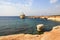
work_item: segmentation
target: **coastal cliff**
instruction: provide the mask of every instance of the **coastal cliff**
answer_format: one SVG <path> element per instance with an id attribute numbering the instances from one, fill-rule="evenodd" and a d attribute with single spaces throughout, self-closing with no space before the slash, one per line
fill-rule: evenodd
<path id="1" fill-rule="evenodd" d="M 59 26 L 54 26 L 56 27 L 51 30 L 53 31 L 48 32 L 43 33 L 45 34 L 37 35 L 25 34 L 18 34 L 5 36 L 0 36 L 0 40 L 60 40 L 60 24 Z"/>

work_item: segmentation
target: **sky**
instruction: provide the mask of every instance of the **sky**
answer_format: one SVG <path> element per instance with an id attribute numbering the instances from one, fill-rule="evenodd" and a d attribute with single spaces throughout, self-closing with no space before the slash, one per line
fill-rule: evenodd
<path id="1" fill-rule="evenodd" d="M 23 13 L 27 16 L 34 16 L 47 15 L 60 15 L 60 0 L 0 0 L 0 16 L 18 16 L 22 14 Z"/>

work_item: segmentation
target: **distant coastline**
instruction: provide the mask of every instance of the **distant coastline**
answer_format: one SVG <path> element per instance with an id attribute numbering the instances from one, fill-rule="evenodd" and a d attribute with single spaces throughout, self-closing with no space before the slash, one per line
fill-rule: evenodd
<path id="1" fill-rule="evenodd" d="M 27 18 L 34 18 L 32 19 L 40 18 L 45 19 L 46 18 L 48 20 L 56 21 L 60 22 L 60 15 L 50 15 L 46 16 L 24 16 Z M 1 17 L 20 17 L 18 16 L 0 16 Z"/>
<path id="2" fill-rule="evenodd" d="M 28 18 L 35 18 L 33 19 L 40 18 L 49 20 L 56 21 L 60 21 L 60 15 L 52 15 L 48 16 L 28 16 Z"/>

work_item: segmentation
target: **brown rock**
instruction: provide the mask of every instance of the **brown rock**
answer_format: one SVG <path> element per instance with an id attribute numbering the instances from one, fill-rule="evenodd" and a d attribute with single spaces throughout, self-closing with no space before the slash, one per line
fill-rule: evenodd
<path id="1" fill-rule="evenodd" d="M 60 28 L 56 29 L 55 29 L 50 32 L 44 33 L 42 38 L 40 39 L 43 40 L 60 40 Z M 58 27 L 58 26 L 57 25 L 57 27 Z"/>

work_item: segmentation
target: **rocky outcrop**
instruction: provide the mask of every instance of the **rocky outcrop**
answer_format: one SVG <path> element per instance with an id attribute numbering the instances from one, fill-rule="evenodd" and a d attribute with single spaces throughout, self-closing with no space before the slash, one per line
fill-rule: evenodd
<path id="1" fill-rule="evenodd" d="M 58 18 L 48 18 L 48 20 L 59 21 L 60 21 L 60 18 L 56 17 Z"/>
<path id="2" fill-rule="evenodd" d="M 45 27 L 44 26 L 43 24 L 38 24 L 37 27 L 37 31 L 43 31 L 41 30 Z"/>
<path id="3" fill-rule="evenodd" d="M 56 16 L 58 15 L 54 15 L 50 16 L 28 16 L 28 18 L 32 18 L 35 19 L 40 18 L 48 20 L 56 21 L 60 21 L 60 15 Z"/>
<path id="4" fill-rule="evenodd" d="M 44 33 L 42 38 L 40 39 L 43 40 L 60 40 L 60 26 L 56 26 L 54 27 L 53 27 L 52 31 L 48 32 L 46 32 Z"/>
<path id="5" fill-rule="evenodd" d="M 60 21 L 60 16 L 51 16 L 46 19 L 50 20 L 55 21 Z"/>
<path id="6" fill-rule="evenodd" d="M 53 27 L 53 30 L 58 29 L 60 29 L 60 25 Z"/>

